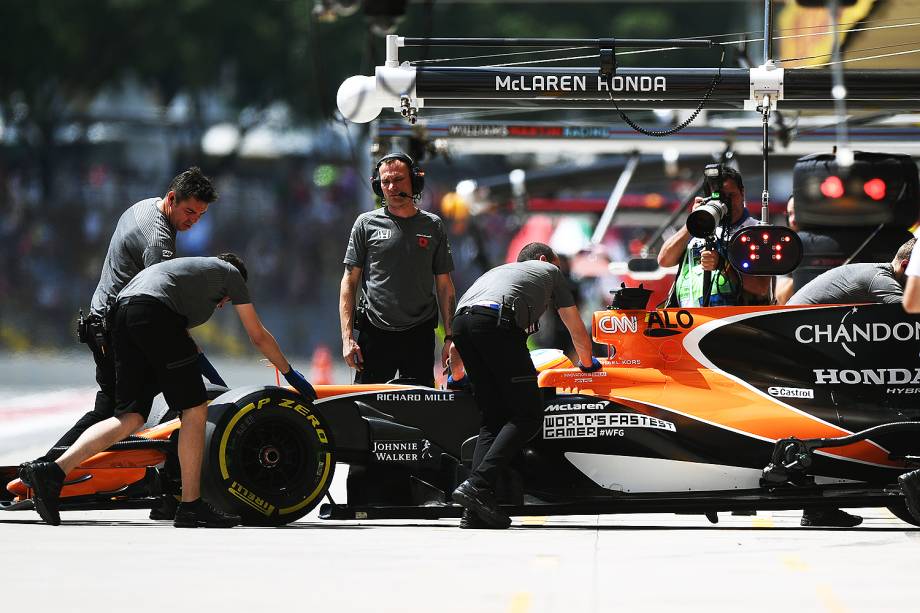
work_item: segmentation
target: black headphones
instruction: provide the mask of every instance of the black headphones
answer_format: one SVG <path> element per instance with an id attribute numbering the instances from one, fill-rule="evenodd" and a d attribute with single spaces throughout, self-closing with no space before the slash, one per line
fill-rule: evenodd
<path id="1" fill-rule="evenodd" d="M 425 180 L 425 173 L 414 161 L 411 157 L 404 153 L 398 152 L 394 152 L 386 155 L 379 159 L 375 165 L 374 171 L 371 180 L 371 185 L 374 193 L 382 199 L 386 199 L 382 189 L 379 169 L 382 164 L 386 162 L 395 160 L 402 161 L 408 166 L 412 188 L 412 195 L 414 199 L 420 196 L 424 188 Z"/>

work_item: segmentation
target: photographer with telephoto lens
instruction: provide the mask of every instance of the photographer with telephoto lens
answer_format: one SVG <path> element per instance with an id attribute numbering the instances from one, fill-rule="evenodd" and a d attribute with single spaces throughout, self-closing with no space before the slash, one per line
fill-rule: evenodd
<path id="1" fill-rule="evenodd" d="M 704 171 L 710 194 L 708 198 L 696 197 L 685 227 L 681 228 L 664 243 L 658 255 L 658 264 L 663 267 L 680 265 L 666 306 L 696 307 L 703 306 L 723 306 L 747 304 L 767 304 L 771 302 L 772 277 L 743 275 L 732 267 L 727 257 L 727 247 L 733 235 L 741 229 L 757 224 L 745 207 L 743 178 L 740 173 L 733 168 L 719 164 L 709 164 Z"/>

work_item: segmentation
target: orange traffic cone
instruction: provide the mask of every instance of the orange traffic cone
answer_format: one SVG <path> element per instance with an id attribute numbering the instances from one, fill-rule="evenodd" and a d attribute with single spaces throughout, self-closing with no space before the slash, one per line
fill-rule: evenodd
<path id="1" fill-rule="evenodd" d="M 332 358 L 330 350 L 324 345 L 319 345 L 315 350 L 311 362 L 311 371 L 310 382 L 315 385 L 328 385 L 332 383 L 333 372 L 332 365 Z"/>

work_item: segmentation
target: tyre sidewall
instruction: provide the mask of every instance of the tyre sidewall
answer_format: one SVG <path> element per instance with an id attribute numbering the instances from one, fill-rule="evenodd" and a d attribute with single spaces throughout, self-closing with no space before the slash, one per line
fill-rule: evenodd
<path id="1" fill-rule="evenodd" d="M 274 386 L 261 386 L 232 391 L 217 398 L 211 403 L 206 428 L 204 458 L 202 470 L 202 493 L 209 502 L 228 512 L 239 514 L 247 525 L 284 525 L 304 516 L 319 503 L 332 480 L 335 463 L 331 431 L 320 413 L 296 393 Z M 278 457 L 275 465 L 266 461 Z"/>

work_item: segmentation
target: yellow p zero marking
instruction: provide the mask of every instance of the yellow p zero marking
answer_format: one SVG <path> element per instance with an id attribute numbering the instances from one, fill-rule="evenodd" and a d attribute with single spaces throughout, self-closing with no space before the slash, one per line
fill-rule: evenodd
<path id="1" fill-rule="evenodd" d="M 312 493 L 302 501 L 295 505 L 279 509 L 279 515 L 282 515 L 297 511 L 301 509 L 312 501 L 320 493 L 328 478 L 332 463 L 331 453 L 326 452 L 325 457 L 325 466 L 323 474 L 319 483 Z"/>
<path id="2" fill-rule="evenodd" d="M 230 478 L 227 466 L 226 455 L 226 448 L 230 433 L 238 421 L 249 412 L 256 408 L 254 403 L 250 403 L 245 406 L 231 419 L 222 436 L 219 449 L 219 462 L 221 474 L 224 479 Z"/>
<path id="3" fill-rule="evenodd" d="M 259 400 L 257 407 L 257 409 L 261 409 L 262 407 L 270 402 L 270 398 L 264 398 Z"/>
<path id="4" fill-rule="evenodd" d="M 279 406 L 283 408 L 293 408 L 294 399 L 283 399 L 279 402 Z"/>

